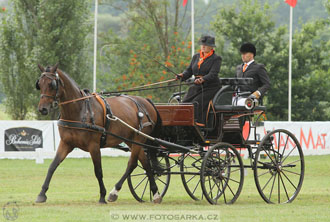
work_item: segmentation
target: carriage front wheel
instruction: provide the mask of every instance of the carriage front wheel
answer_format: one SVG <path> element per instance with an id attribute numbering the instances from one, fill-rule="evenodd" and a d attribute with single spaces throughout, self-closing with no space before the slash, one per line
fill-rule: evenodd
<path id="1" fill-rule="evenodd" d="M 208 202 L 212 204 L 217 204 L 223 202 L 227 204 L 231 204 L 235 202 L 240 194 L 243 185 L 244 179 L 244 169 L 242 160 L 238 151 L 232 145 L 225 143 L 219 143 L 209 148 L 209 149 L 203 159 L 201 170 L 201 184 L 204 195 Z"/>
<path id="2" fill-rule="evenodd" d="M 148 201 L 152 202 L 153 198 L 153 196 L 152 192 L 150 188 L 150 183 L 145 170 L 144 169 L 139 163 L 137 167 L 135 169 L 127 179 L 128 185 L 131 192 L 135 199 L 140 202 L 144 202 Z M 159 156 L 158 160 L 164 168 L 165 169 L 161 172 L 157 172 L 153 170 L 153 174 L 160 194 L 163 198 L 169 187 L 170 179 L 170 164 L 169 160 L 167 156 Z"/>
<path id="3" fill-rule="evenodd" d="M 254 176 L 256 185 L 259 193 L 266 203 L 288 203 L 293 201 L 297 196 L 302 186 L 304 175 L 304 158 L 301 146 L 295 136 L 287 130 L 280 129 L 269 132 L 262 140 L 257 149 L 254 161 Z"/>

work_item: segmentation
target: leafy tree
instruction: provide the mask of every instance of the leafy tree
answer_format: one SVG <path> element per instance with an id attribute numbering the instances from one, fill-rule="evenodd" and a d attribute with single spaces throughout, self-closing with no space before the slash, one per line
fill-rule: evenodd
<path id="1" fill-rule="evenodd" d="M 218 43 L 222 50 L 223 61 L 222 76 L 233 77 L 235 74 L 235 67 L 242 62 L 239 53 L 239 48 L 243 42 L 251 42 L 255 44 L 257 49 L 256 61 L 265 64 L 272 82 L 272 89 L 268 92 L 265 103 L 268 109 L 268 120 L 287 120 L 288 94 L 288 41 L 287 28 L 283 26 L 276 27 L 272 19 L 273 12 L 271 8 L 267 3 L 263 5 L 257 0 L 240 0 L 237 5 L 224 8 L 216 16 L 212 26 L 217 35 Z M 292 119 L 300 121 L 326 120 L 325 104 L 328 104 L 324 96 L 329 90 L 329 75 L 323 74 L 327 72 L 329 66 L 321 64 L 327 60 L 324 55 L 325 41 L 321 39 L 325 37 L 319 34 L 327 27 L 327 23 L 322 20 L 303 25 L 302 30 L 295 33 L 293 44 L 293 75 Z M 322 77 L 324 82 L 321 85 Z"/>
<path id="2" fill-rule="evenodd" d="M 40 73 L 37 67 L 38 63 L 45 65 L 52 65 L 59 61 L 59 67 L 66 72 L 81 85 L 86 86 L 89 79 L 88 74 L 87 62 L 88 60 L 86 48 L 87 46 L 86 37 L 90 30 L 88 22 L 90 12 L 89 5 L 89 1 L 60 0 L 56 1 L 36 0 L 32 1 L 22 0 L 12 0 L 12 10 L 1 17 L 0 38 L 0 74 L 6 96 L 6 109 L 14 119 L 23 119 L 27 118 L 29 113 L 36 111 L 36 107 L 38 103 L 38 94 L 34 88 L 34 84 Z M 56 117 L 54 112 L 52 118 Z"/>
<path id="3" fill-rule="evenodd" d="M 109 64 L 111 69 L 109 73 L 100 73 L 98 79 L 102 79 L 97 85 L 106 90 L 116 89 L 121 90 L 145 84 L 157 82 L 172 79 L 175 77 L 170 71 L 157 63 L 154 59 L 165 65 L 170 69 L 178 73 L 184 70 L 189 64 L 190 59 L 191 43 L 187 33 L 183 33 L 182 28 L 182 21 L 185 15 L 180 14 L 180 7 L 182 7 L 179 0 L 172 1 L 140 0 L 134 1 L 125 1 L 118 3 L 112 2 L 113 7 L 124 12 L 127 20 L 126 24 L 128 31 L 124 37 L 110 31 L 109 33 L 101 35 L 102 49 L 101 64 Z M 157 101 L 166 101 L 173 89 L 164 89 L 151 92 L 143 92 L 139 95 L 150 97 Z M 126 2 L 127 11 L 123 8 L 123 2 Z"/>

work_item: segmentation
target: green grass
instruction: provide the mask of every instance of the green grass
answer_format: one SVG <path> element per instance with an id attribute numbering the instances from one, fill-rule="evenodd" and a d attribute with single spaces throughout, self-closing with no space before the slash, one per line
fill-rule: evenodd
<path id="1" fill-rule="evenodd" d="M 325 156 L 309 156 L 305 157 L 306 170 L 304 183 L 299 195 L 294 202 L 290 204 L 274 205 L 266 204 L 259 195 L 254 183 L 253 172 L 249 170 L 244 182 L 242 193 L 234 205 L 210 205 L 205 201 L 195 202 L 186 194 L 179 176 L 175 175 L 171 178 L 171 183 L 167 193 L 160 205 L 149 203 L 138 203 L 131 195 L 126 182 L 121 191 L 117 202 L 104 205 L 98 204 L 99 192 L 98 184 L 95 178 L 91 159 L 66 159 L 60 166 L 55 173 L 47 193 L 48 199 L 45 204 L 34 204 L 35 200 L 46 175 L 51 160 L 46 160 L 44 164 L 38 165 L 32 160 L 16 160 L 0 159 L 0 207 L 11 201 L 16 201 L 20 209 L 17 221 L 110 221 L 109 210 L 137 210 L 141 212 L 145 210 L 160 210 L 168 212 L 175 210 L 192 210 L 197 212 L 203 210 L 216 210 L 220 212 L 222 221 L 329 221 L 330 215 L 329 205 L 330 201 L 330 155 Z M 123 174 L 127 164 L 127 158 L 122 157 L 116 158 L 106 157 L 102 158 L 104 179 L 108 194 Z M 6 221 L 4 217 L 0 214 L 0 221 Z"/>

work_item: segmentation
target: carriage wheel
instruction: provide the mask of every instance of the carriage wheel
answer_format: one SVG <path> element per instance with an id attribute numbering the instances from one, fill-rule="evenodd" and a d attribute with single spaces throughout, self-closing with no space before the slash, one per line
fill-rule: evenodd
<path id="1" fill-rule="evenodd" d="M 197 201 L 203 199 L 203 192 L 201 188 L 201 181 L 200 174 L 203 158 L 198 154 L 187 153 L 181 155 L 180 166 L 181 177 L 183 185 L 185 189 L 188 194 L 192 199 Z"/>
<path id="2" fill-rule="evenodd" d="M 239 153 L 232 145 L 225 143 L 218 143 L 211 147 L 207 152 L 203 160 L 201 171 L 201 184 L 204 195 L 210 204 L 217 204 L 223 201 L 223 202 L 227 204 L 231 204 L 235 202 L 240 194 L 243 185 L 244 177 L 244 172 L 243 163 Z"/>
<path id="3" fill-rule="evenodd" d="M 129 188 L 132 194 L 136 200 L 140 202 L 144 202 L 148 201 L 152 202 L 153 198 L 153 196 L 152 192 L 150 188 L 150 183 L 148 178 L 146 172 L 140 163 L 139 163 L 137 167 L 135 169 L 127 179 Z M 162 157 L 158 157 L 158 161 L 164 166 L 165 170 L 161 173 L 153 172 L 154 176 L 160 195 L 163 197 L 167 191 L 169 186 L 170 180 L 170 164 L 169 160 L 167 156 L 160 156 Z"/>
<path id="4" fill-rule="evenodd" d="M 257 149 L 254 162 L 254 176 L 256 185 L 260 195 L 268 203 L 288 203 L 293 201 L 298 194 L 302 186 L 304 175 L 304 158 L 301 146 L 295 136 L 287 130 L 279 129 L 267 134 L 262 140 Z"/>

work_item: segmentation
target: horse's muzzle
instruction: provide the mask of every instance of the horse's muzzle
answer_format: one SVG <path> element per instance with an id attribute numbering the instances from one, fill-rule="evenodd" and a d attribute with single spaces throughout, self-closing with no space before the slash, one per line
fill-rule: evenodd
<path id="1" fill-rule="evenodd" d="M 46 108 L 41 108 L 43 109 L 39 109 L 39 112 L 43 115 L 47 115 L 48 113 L 48 109 Z"/>

